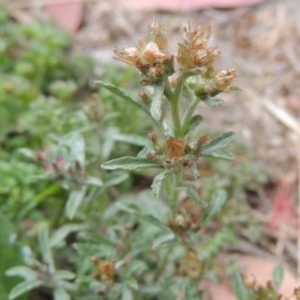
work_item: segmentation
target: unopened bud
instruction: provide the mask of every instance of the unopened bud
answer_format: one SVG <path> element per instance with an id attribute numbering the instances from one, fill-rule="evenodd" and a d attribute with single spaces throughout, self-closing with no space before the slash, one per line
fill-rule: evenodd
<path id="1" fill-rule="evenodd" d="M 206 134 L 202 135 L 198 138 L 198 143 L 202 144 L 206 143 L 209 139 L 209 136 Z"/>
<path id="2" fill-rule="evenodd" d="M 149 152 L 147 152 L 146 155 L 146 159 L 150 160 L 154 158 L 155 157 L 155 153 Z"/>
<path id="3" fill-rule="evenodd" d="M 256 278 L 251 274 L 244 274 L 243 277 L 243 281 L 245 286 L 250 289 L 255 287 L 256 283 Z"/>
<path id="4" fill-rule="evenodd" d="M 148 94 L 146 92 L 142 91 L 141 90 L 138 94 L 139 98 L 144 101 L 148 100 L 149 98 Z"/>
<path id="5" fill-rule="evenodd" d="M 186 223 L 186 222 L 185 218 L 181 215 L 180 214 L 176 216 L 175 221 L 177 225 L 181 227 L 185 227 Z"/>
<path id="6" fill-rule="evenodd" d="M 150 132 L 150 134 L 149 132 L 147 136 L 149 140 L 150 139 L 153 143 L 156 143 L 158 139 L 157 134 L 153 132 Z"/>

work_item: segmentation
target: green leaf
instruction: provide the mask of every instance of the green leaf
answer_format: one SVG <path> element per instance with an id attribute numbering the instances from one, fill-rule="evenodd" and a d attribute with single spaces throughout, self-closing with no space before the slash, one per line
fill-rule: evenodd
<path id="1" fill-rule="evenodd" d="M 155 177 L 151 186 L 153 194 L 156 199 L 160 199 L 161 190 L 163 181 L 172 171 L 170 170 L 164 170 L 163 172 L 159 174 Z"/>
<path id="2" fill-rule="evenodd" d="M 130 213 L 135 215 L 141 220 L 147 221 L 149 223 L 164 230 L 168 230 L 169 232 L 169 228 L 162 222 L 158 219 L 151 215 L 140 212 L 139 208 L 136 206 L 132 204 L 127 206 L 123 204 L 119 203 L 117 205 L 122 209 Z"/>
<path id="3" fill-rule="evenodd" d="M 108 90 L 125 101 L 132 104 L 142 110 L 149 114 L 149 113 L 146 107 L 139 99 L 129 94 L 128 93 L 127 91 L 112 84 L 101 81 L 97 81 L 95 82 L 100 84 L 100 85 Z"/>
<path id="4" fill-rule="evenodd" d="M 229 150 L 225 149 L 219 149 L 215 151 L 211 154 L 210 155 L 214 157 L 221 158 L 229 160 L 233 160 L 233 158 L 234 158 L 232 154 Z"/>
<path id="5" fill-rule="evenodd" d="M 78 209 L 82 202 L 83 202 L 86 190 L 83 186 L 81 189 L 77 190 L 73 190 L 70 194 L 66 204 L 66 214 L 69 219 L 73 219 Z"/>
<path id="6" fill-rule="evenodd" d="M 76 276 L 73 272 L 66 270 L 57 270 L 55 274 L 55 278 L 61 279 L 64 280 L 71 280 L 75 278 Z"/>
<path id="7" fill-rule="evenodd" d="M 163 104 L 164 96 L 163 98 L 164 89 L 164 85 L 162 84 L 157 84 L 155 87 L 151 104 L 150 111 L 152 117 L 157 121 L 161 121 L 163 114 Z"/>
<path id="8" fill-rule="evenodd" d="M 202 100 L 206 105 L 213 107 L 217 107 L 222 105 L 224 101 L 222 101 L 224 100 L 219 98 L 213 97 L 209 97 Z"/>
<path id="9" fill-rule="evenodd" d="M 202 148 L 201 153 L 204 156 L 209 155 L 213 155 L 215 151 L 225 148 L 226 146 L 234 140 L 234 133 L 232 132 L 227 132 L 209 142 L 205 143 Z"/>
<path id="10" fill-rule="evenodd" d="M 97 186 L 101 187 L 102 185 L 103 187 L 103 183 L 102 180 L 96 177 L 88 177 L 86 181 L 86 184 Z"/>
<path id="11" fill-rule="evenodd" d="M 197 165 L 194 163 L 192 163 L 189 167 L 190 170 L 192 174 L 196 180 L 200 178 L 200 173 L 199 173 Z"/>
<path id="12" fill-rule="evenodd" d="M 79 132 L 74 133 L 72 132 L 71 134 L 67 135 L 66 139 L 64 142 L 69 148 L 71 153 L 71 157 L 75 160 L 79 162 L 81 166 L 84 166 L 85 164 L 85 141 L 81 134 L 77 133 Z"/>
<path id="13" fill-rule="evenodd" d="M 133 277 L 129 277 L 124 280 L 124 284 L 128 286 L 129 287 L 134 290 L 138 290 L 139 288 L 139 286 L 137 280 Z"/>
<path id="14" fill-rule="evenodd" d="M 115 171 L 117 172 L 112 172 L 104 176 L 103 181 L 104 179 L 104 184 L 106 187 L 111 186 L 117 185 L 121 183 L 126 180 L 129 176 L 128 173 L 122 172 Z"/>
<path id="15" fill-rule="evenodd" d="M 143 274 L 147 269 L 148 271 L 148 266 L 144 261 L 140 260 L 133 260 L 129 263 L 131 264 L 127 266 L 125 276 L 139 276 Z M 124 264 L 126 265 L 126 263 L 124 260 L 123 263 Z"/>
<path id="16" fill-rule="evenodd" d="M 133 134 L 124 134 L 118 133 L 111 136 L 111 139 L 115 141 L 123 142 L 139 146 L 144 146 L 149 142 L 148 139 L 142 136 L 137 135 Z"/>
<path id="17" fill-rule="evenodd" d="M 241 275 L 238 271 L 235 271 L 232 276 L 231 283 L 232 288 L 238 300 L 248 300 L 250 295 L 249 296 L 249 292 L 245 286 Z"/>
<path id="18" fill-rule="evenodd" d="M 131 290 L 129 288 L 125 286 L 124 288 L 123 286 L 122 292 L 122 296 L 121 300 L 134 300 L 133 294 Z"/>
<path id="19" fill-rule="evenodd" d="M 66 238 L 70 233 L 74 232 L 78 232 L 80 231 L 88 228 L 88 226 L 84 224 L 68 224 L 61 227 L 53 233 L 49 241 L 49 243 L 51 247 L 55 247 L 61 244 Z"/>
<path id="20" fill-rule="evenodd" d="M 205 223 L 206 221 L 210 219 L 219 212 L 225 203 L 227 195 L 226 191 L 223 189 L 218 189 L 213 193 L 211 201 L 209 203 L 208 207 L 204 212 L 203 216 L 201 220 L 201 223 Z"/>
<path id="21" fill-rule="evenodd" d="M 273 270 L 272 275 L 272 280 L 277 290 L 279 290 L 280 286 L 282 283 L 282 282 L 284 275 L 284 270 L 282 266 L 280 265 L 276 266 Z"/>
<path id="22" fill-rule="evenodd" d="M 4 215 L 0 212 L 0 299 L 8 299 L 8 295 L 12 288 L 22 281 L 19 278 L 11 276 L 18 276 L 26 278 L 33 278 L 35 275 L 31 269 L 21 266 L 23 263 L 24 255 L 19 245 L 20 243 L 15 239 L 17 230 L 14 225 L 17 225 L 17 222 L 14 224 L 9 220 L 9 214 Z M 22 300 L 27 299 L 27 294 L 17 300 Z"/>
<path id="23" fill-rule="evenodd" d="M 241 90 L 238 86 L 234 85 L 232 85 L 229 87 L 229 91 L 241 91 Z"/>
<path id="24" fill-rule="evenodd" d="M 203 119 L 204 118 L 200 115 L 195 115 L 190 119 L 188 124 L 184 126 L 184 132 L 182 133 L 187 134 L 189 132 L 191 132 L 200 124 Z"/>
<path id="25" fill-rule="evenodd" d="M 100 166 L 104 169 L 113 170 L 117 169 L 132 170 L 137 170 L 143 168 L 157 168 L 162 167 L 162 165 L 156 162 L 149 160 L 145 158 L 135 157 L 122 157 L 120 158 L 115 159 L 105 162 Z"/>
<path id="26" fill-rule="evenodd" d="M 161 246 L 162 245 L 164 245 L 174 241 L 176 238 L 176 237 L 173 232 L 172 232 L 165 234 L 157 238 L 154 242 L 152 246 L 152 249 L 155 250 Z"/>
<path id="27" fill-rule="evenodd" d="M 187 194 L 190 200 L 197 206 L 207 206 L 207 203 L 201 200 L 199 196 L 199 195 L 194 188 L 188 188 L 187 190 Z"/>
<path id="28" fill-rule="evenodd" d="M 9 300 L 12 300 L 27 292 L 43 285 L 43 281 L 39 280 L 34 280 L 36 281 L 25 281 L 15 286 L 11 291 L 9 295 Z"/>
<path id="29" fill-rule="evenodd" d="M 55 268 L 54 267 L 54 263 L 50 247 L 49 238 L 49 232 L 48 227 L 46 223 L 42 223 L 40 226 L 38 237 L 40 250 L 43 258 L 43 261 L 48 264 L 49 270 L 50 272 L 54 272 Z"/>
<path id="30" fill-rule="evenodd" d="M 18 276 L 23 278 L 27 281 L 29 281 L 34 280 L 38 278 L 38 273 L 27 267 L 23 266 L 16 266 L 7 270 L 5 273 L 6 276 Z"/>
<path id="31" fill-rule="evenodd" d="M 70 300 L 71 298 L 69 294 L 67 293 L 65 289 L 60 288 L 56 288 L 54 291 L 54 300 Z"/>
<path id="32" fill-rule="evenodd" d="M 25 148 L 21 148 L 17 150 L 19 151 L 18 152 L 22 154 L 26 157 L 33 160 L 36 160 L 36 155 L 34 151 L 30 149 Z"/>

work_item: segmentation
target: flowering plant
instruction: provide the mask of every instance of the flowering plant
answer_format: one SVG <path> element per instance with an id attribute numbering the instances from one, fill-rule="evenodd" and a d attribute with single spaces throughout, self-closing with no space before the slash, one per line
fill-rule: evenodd
<path id="1" fill-rule="evenodd" d="M 215 107 L 221 105 L 223 101 L 216 96 L 233 88 L 232 83 L 237 74 L 235 69 L 222 70 L 218 73 L 213 65 L 220 54 L 216 47 L 211 47 L 208 43 L 211 32 L 209 27 L 200 26 L 194 30 L 188 25 L 184 32 L 184 41 L 179 44 L 177 55 L 170 54 L 166 52 L 168 40 L 165 32 L 158 22 L 149 27 L 148 34 L 139 40 L 137 47 L 126 47 L 118 48 L 115 52 L 115 59 L 120 60 L 137 68 L 142 76 L 141 85 L 146 86 L 147 90 L 140 94 L 142 99 L 134 99 L 121 89 L 101 81 L 102 86 L 140 107 L 152 119 L 153 129 L 148 135 L 149 142 L 137 157 L 123 157 L 104 162 L 101 167 L 108 170 L 121 169 L 134 170 L 144 168 L 158 168 L 162 170 L 154 179 L 152 186 L 155 197 L 166 201 L 173 214 L 168 224 L 173 230 L 181 232 L 181 238 L 184 231 L 199 225 L 205 220 L 210 204 L 200 200 L 197 191 L 192 182 L 188 183 L 184 177 L 184 170 L 189 167 L 196 181 L 200 177 L 197 165 L 203 156 L 211 156 L 228 159 L 232 159 L 232 155 L 227 147 L 234 137 L 233 132 L 228 132 L 212 139 L 205 133 L 199 135 L 197 128 L 203 118 L 198 112 L 198 107 L 200 103 Z M 206 207 L 201 213 L 179 211 L 180 204 L 183 199 L 189 199 L 197 206 Z M 218 190 L 215 197 L 219 207 L 224 203 L 226 196 L 224 190 Z M 184 195 L 179 191 L 186 191 Z"/>
<path id="2" fill-rule="evenodd" d="M 137 47 L 120 47 L 116 49 L 114 58 L 137 68 L 141 76 L 141 85 L 146 89 L 139 94 L 140 98 L 136 98 L 117 86 L 100 81 L 101 86 L 107 89 L 124 100 L 142 109 L 152 122 L 153 128 L 147 135 L 148 140 L 143 149 L 136 157 L 126 156 L 107 161 L 102 164 L 102 169 L 113 170 L 121 169 L 128 170 L 138 170 L 148 168 L 153 168 L 161 170 L 155 177 L 151 186 L 155 198 L 162 201 L 167 212 L 164 220 L 140 212 L 138 207 L 133 204 L 126 208 L 129 212 L 136 214 L 163 229 L 159 241 L 155 241 L 155 247 L 171 247 L 175 245 L 183 245 L 185 254 L 178 267 L 178 272 L 186 276 L 195 283 L 204 278 L 209 274 L 208 254 L 204 254 L 203 242 L 208 236 L 204 225 L 209 226 L 217 220 L 212 221 L 219 213 L 226 200 L 226 193 L 224 189 L 216 189 L 210 199 L 200 200 L 198 180 L 200 178 L 199 165 L 204 156 L 211 156 L 231 160 L 233 156 L 227 147 L 234 139 L 234 132 L 226 132 L 212 139 L 205 133 L 199 133 L 198 126 L 203 118 L 198 112 L 198 108 L 201 103 L 214 107 L 221 106 L 224 101 L 216 96 L 224 92 L 237 89 L 231 84 L 236 76 L 236 69 L 231 69 L 216 71 L 214 64 L 221 54 L 217 48 L 209 45 L 210 28 L 202 25 L 193 30 L 189 24 L 184 30 L 184 39 L 178 46 L 177 55 L 170 54 L 166 51 L 168 42 L 166 33 L 158 22 L 149 27 L 148 34 L 139 40 Z M 228 227 L 215 231 L 215 235 L 211 242 L 211 248 L 217 248 L 216 243 L 233 241 L 232 233 Z M 189 180 L 186 174 L 186 168 L 192 173 L 193 179 Z M 163 267 L 167 266 L 169 257 L 166 257 Z"/>

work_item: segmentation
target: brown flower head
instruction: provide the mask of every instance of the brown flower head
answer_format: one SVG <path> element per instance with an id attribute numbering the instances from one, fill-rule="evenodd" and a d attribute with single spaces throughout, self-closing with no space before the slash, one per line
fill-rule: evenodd
<path id="1" fill-rule="evenodd" d="M 163 28 L 161 24 L 158 22 L 157 22 L 150 24 L 150 25 L 148 29 L 148 33 L 144 39 L 148 42 L 155 42 L 159 49 L 162 50 L 166 48 L 168 44 L 168 39 L 166 33 Z"/>
<path id="2" fill-rule="evenodd" d="M 212 65 L 215 61 L 220 55 L 220 53 L 217 49 L 216 47 L 211 47 L 206 45 L 201 48 L 194 53 L 194 62 L 196 66 L 200 67 L 202 66 L 211 67 Z"/>
<path id="3" fill-rule="evenodd" d="M 185 144 L 183 138 L 169 137 L 166 142 L 166 148 L 167 156 L 170 158 L 177 158 L 183 156 L 185 149 Z"/>
<path id="4" fill-rule="evenodd" d="M 140 61 L 140 54 L 139 50 L 135 47 L 120 47 L 114 50 L 115 55 L 113 57 L 114 59 L 119 60 L 126 63 L 130 65 L 134 65 Z"/>
<path id="5" fill-rule="evenodd" d="M 211 34 L 211 28 L 207 26 L 200 25 L 195 29 L 191 29 L 190 24 L 184 29 L 184 42 L 181 44 L 179 44 L 177 59 L 180 66 L 184 68 L 207 67 L 211 67 L 215 60 L 219 57 L 220 53 L 216 47 L 211 47 L 207 44 L 209 38 Z"/>
<path id="6" fill-rule="evenodd" d="M 223 70 L 218 73 L 214 78 L 214 82 L 217 88 L 218 89 L 222 91 L 226 90 L 232 83 L 236 76 L 237 71 L 235 70 L 237 69 L 226 69 L 228 70 Z"/>
<path id="7" fill-rule="evenodd" d="M 141 56 L 144 62 L 147 63 L 154 63 L 160 61 L 161 61 L 166 58 L 166 54 L 160 51 L 159 47 L 158 46 L 155 42 L 150 42 L 146 44 L 145 44 L 144 48 L 141 51 Z"/>
<path id="8" fill-rule="evenodd" d="M 113 260 L 104 260 L 99 262 L 99 273 L 109 277 L 113 276 L 116 272 L 115 267 L 115 261 Z"/>

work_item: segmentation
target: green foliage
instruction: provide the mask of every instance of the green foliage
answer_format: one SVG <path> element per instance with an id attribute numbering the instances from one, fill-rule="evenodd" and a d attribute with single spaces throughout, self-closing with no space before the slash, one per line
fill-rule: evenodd
<path id="1" fill-rule="evenodd" d="M 5 276 L 5 270 L 10 268 L 18 264 L 23 263 L 22 254 L 21 248 L 16 241 L 17 234 L 16 233 L 16 229 L 6 216 L 0 213 L 0 234 L 1 238 L 0 243 L 0 294 L 3 299 L 8 299 L 8 295 L 10 291 L 19 281 L 18 279 L 14 278 L 9 278 Z M 26 295 L 22 296 L 24 297 L 18 298 L 21 300 L 26 300 Z"/>
<path id="2" fill-rule="evenodd" d="M 159 26 L 151 27 L 137 57 L 126 49 L 116 50 L 116 57 L 137 67 L 142 75 L 142 90 L 133 82 L 136 78 L 131 69 L 114 65 L 102 66 L 105 71 L 99 83 L 99 91 L 95 89 L 92 60 L 86 56 L 70 51 L 70 37 L 60 29 L 43 23 L 22 25 L 12 20 L 6 10 L 0 7 L 0 103 L 0 119 L 1 163 L 0 206 L 5 217 L 0 217 L 3 240 L 0 250 L 0 257 L 6 260 L 0 264 L 0 289 L 8 299 L 30 299 L 33 292 L 46 287 L 54 300 L 141 299 L 145 300 L 170 299 L 208 300 L 209 296 L 199 284 L 203 280 L 217 280 L 221 269 L 227 269 L 216 260 L 226 244 L 236 242 L 235 227 L 237 222 L 251 223 L 246 215 L 247 210 L 245 189 L 254 189 L 265 180 L 266 176 L 254 166 L 254 160 L 241 159 L 248 150 L 236 148 L 227 149 L 234 138 L 233 132 L 198 136 L 202 118 L 196 110 L 199 105 L 219 106 L 222 102 L 215 95 L 232 89 L 231 82 L 236 73 L 232 69 L 217 73 L 211 64 L 216 57 L 208 45 L 206 49 L 211 60 L 195 57 L 194 65 L 179 51 L 177 61 L 180 67 L 175 82 L 170 82 L 169 77 L 175 70 L 174 58 L 165 55 L 157 45 L 164 45 L 164 33 Z M 249 292 L 240 275 L 233 274 L 233 285 L 239 299 L 246 299 L 246 294 L 257 299 L 258 295 L 265 295 L 266 291 L 254 290 Z M 274 284 L 277 288 L 282 277 L 278 268 L 274 273 Z M 187 40 L 180 46 L 196 55 Z M 238 159 L 232 162 L 231 150 Z M 9 242 L 14 235 L 18 242 Z M 237 216 L 242 214 L 243 220 L 237 220 Z M 21 282 L 14 277 L 22 278 Z"/>

